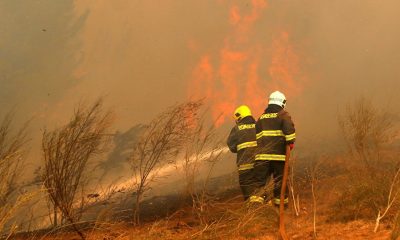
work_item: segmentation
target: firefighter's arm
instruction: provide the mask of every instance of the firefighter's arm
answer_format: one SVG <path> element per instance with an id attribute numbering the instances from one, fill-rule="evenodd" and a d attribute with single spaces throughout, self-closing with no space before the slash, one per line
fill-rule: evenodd
<path id="1" fill-rule="evenodd" d="M 282 125 L 282 130 L 285 136 L 286 142 L 289 146 L 290 144 L 292 149 L 295 146 L 293 145 L 296 139 L 295 127 L 290 115 L 286 112 L 282 117 L 283 121 Z"/>
<path id="2" fill-rule="evenodd" d="M 262 129 L 259 119 L 256 123 L 255 127 L 256 133 L 256 137 L 261 131 L 262 133 Z M 256 139 L 258 145 L 259 145 L 261 140 L 261 138 L 260 140 L 257 136 Z"/>
<path id="3" fill-rule="evenodd" d="M 258 120 L 256 123 L 255 127 L 256 131 L 256 134 L 260 133 L 262 130 L 260 125 L 260 121 Z"/>
<path id="4" fill-rule="evenodd" d="M 228 137 L 227 142 L 228 147 L 232 153 L 237 153 L 237 134 L 238 130 L 236 125 L 235 127 L 233 127 Z"/>

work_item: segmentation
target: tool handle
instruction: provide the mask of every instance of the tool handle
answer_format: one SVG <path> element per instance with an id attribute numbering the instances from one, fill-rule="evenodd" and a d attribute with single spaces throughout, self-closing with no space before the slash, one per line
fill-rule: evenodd
<path id="1" fill-rule="evenodd" d="M 287 182 L 289 167 L 290 154 L 291 150 L 290 149 L 290 145 L 286 145 L 286 154 L 283 174 L 281 191 L 280 196 L 280 201 L 279 212 L 280 216 L 279 223 L 279 231 L 281 236 L 283 240 L 288 240 L 288 237 L 286 233 L 284 221 L 284 204 L 285 194 Z"/>

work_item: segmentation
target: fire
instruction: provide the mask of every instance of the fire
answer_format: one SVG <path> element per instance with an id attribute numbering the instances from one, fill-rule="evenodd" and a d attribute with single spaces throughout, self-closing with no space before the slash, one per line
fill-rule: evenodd
<path id="1" fill-rule="evenodd" d="M 247 104 L 252 110 L 254 115 L 260 114 L 266 106 L 269 92 L 280 90 L 290 97 L 296 96 L 301 93 L 301 82 L 295 80 L 300 73 L 299 59 L 294 49 L 291 45 L 289 32 L 284 31 L 278 32 L 270 44 L 254 37 L 256 23 L 261 19 L 268 6 L 266 0 L 251 0 L 251 10 L 246 12 L 234 3 L 229 8 L 229 21 L 230 30 L 218 52 L 206 53 L 201 56 L 197 64 L 193 69 L 189 89 L 189 97 L 194 98 L 205 98 L 211 106 L 212 117 L 218 127 L 232 116 L 234 110 L 238 105 Z"/>
<path id="2" fill-rule="evenodd" d="M 301 91 L 301 85 L 297 83 L 294 77 L 300 73 L 299 64 L 299 59 L 294 50 L 291 46 L 289 40 L 289 34 L 286 32 L 281 32 L 279 36 L 273 40 L 273 51 L 271 59 L 271 64 L 269 67 L 268 72 L 272 79 L 273 86 L 277 89 L 286 89 L 289 95 L 298 95 Z"/>

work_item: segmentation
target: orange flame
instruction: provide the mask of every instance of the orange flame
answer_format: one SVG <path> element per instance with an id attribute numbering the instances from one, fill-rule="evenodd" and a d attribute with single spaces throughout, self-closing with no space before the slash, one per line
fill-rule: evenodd
<path id="1" fill-rule="evenodd" d="M 207 101 L 211 104 L 211 112 L 216 125 L 219 126 L 232 116 L 234 109 L 239 105 L 246 104 L 253 110 L 253 114 L 260 114 L 267 105 L 268 92 L 278 89 L 290 96 L 295 96 L 301 92 L 300 83 L 295 81 L 296 76 L 300 73 L 299 64 L 299 59 L 289 41 L 289 33 L 282 31 L 272 42 L 272 50 L 268 51 L 269 48 L 264 45 L 260 40 L 253 37 L 254 33 L 253 29 L 255 24 L 262 16 L 262 14 L 267 7 L 267 2 L 264 0 L 252 0 L 250 13 L 242 14 L 240 8 L 236 5 L 230 6 L 229 22 L 232 29 L 229 35 L 225 37 L 223 44 L 218 53 L 210 54 L 204 54 L 192 71 L 192 78 L 189 88 L 189 97 L 200 98 L 205 97 Z M 263 72 L 261 59 L 270 59 L 271 61 L 264 72 L 263 77 L 259 77 Z M 271 55 L 266 55 L 269 51 Z"/>
<path id="2" fill-rule="evenodd" d="M 271 59 L 271 64 L 268 70 L 269 74 L 271 77 L 273 86 L 277 89 L 285 89 L 289 96 L 294 96 L 300 94 L 302 89 L 302 85 L 295 81 L 295 76 L 299 75 L 300 71 L 299 64 L 299 59 L 289 42 L 289 34 L 286 32 L 281 32 L 279 36 L 274 39 L 272 46 L 273 51 Z"/>

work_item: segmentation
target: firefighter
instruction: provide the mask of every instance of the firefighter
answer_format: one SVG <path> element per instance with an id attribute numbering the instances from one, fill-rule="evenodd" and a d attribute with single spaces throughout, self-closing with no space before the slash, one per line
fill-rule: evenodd
<path id="1" fill-rule="evenodd" d="M 270 204 L 274 204 L 279 207 L 280 201 L 280 196 L 286 153 L 286 146 L 289 145 L 291 150 L 294 146 L 295 139 L 296 137 L 294 124 L 289 113 L 285 111 L 286 99 L 285 95 L 279 91 L 275 91 L 270 96 L 268 106 L 259 118 L 256 123 L 257 153 L 255 157 L 254 169 L 253 170 L 255 181 L 260 194 L 251 196 L 251 199 L 256 202 L 261 202 L 265 199 Z M 266 184 L 270 179 L 273 184 L 273 196 L 268 196 L 269 194 L 262 191 Z M 284 201 L 286 207 L 288 203 L 288 194 L 286 190 Z"/>
<path id="2" fill-rule="evenodd" d="M 229 135 L 227 140 L 227 144 L 231 152 L 237 153 L 237 162 L 239 177 L 239 183 L 245 202 L 249 197 L 254 191 L 255 185 L 252 173 L 254 162 L 255 152 L 257 144 L 256 140 L 255 121 L 248 106 L 242 105 L 237 108 L 234 113 L 234 118 L 236 122 L 236 126 L 233 127 Z"/>

